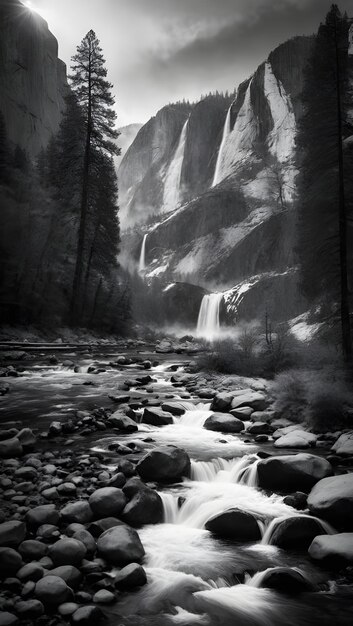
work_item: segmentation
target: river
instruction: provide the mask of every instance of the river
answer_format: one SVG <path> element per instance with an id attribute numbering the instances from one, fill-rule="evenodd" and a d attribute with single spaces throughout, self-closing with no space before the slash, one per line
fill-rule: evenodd
<path id="1" fill-rule="evenodd" d="M 146 552 L 144 563 L 149 583 L 136 593 L 123 594 L 115 607 L 107 611 L 110 623 L 119 626 L 217 625 L 221 626 L 317 626 L 345 626 L 352 623 L 353 615 L 348 593 L 344 587 L 336 588 L 333 573 L 320 568 L 303 552 L 288 552 L 271 545 L 271 533 L 268 529 L 275 519 L 298 515 L 298 511 L 283 503 L 282 496 L 261 491 L 256 487 L 256 464 L 261 446 L 248 441 L 244 435 L 225 435 L 203 429 L 203 423 L 210 414 L 210 404 L 191 395 L 184 387 L 171 382 L 172 372 L 182 373 L 190 357 L 183 355 L 155 355 L 150 348 L 142 348 L 138 355 L 140 359 L 158 360 L 159 364 L 149 370 L 154 380 L 147 388 L 131 387 L 129 391 L 130 400 L 143 404 L 171 399 L 186 402 L 186 412 L 168 426 L 156 427 L 140 423 L 138 433 L 122 436 L 96 433 L 85 438 L 74 434 L 72 446 L 84 446 L 105 454 L 107 467 L 114 467 L 114 453 L 110 451 L 112 442 L 134 442 L 146 451 L 160 444 L 173 444 L 185 449 L 191 457 L 191 476 L 180 483 L 165 487 L 157 486 L 164 505 L 164 523 L 145 526 L 138 531 Z M 91 354 L 71 352 L 56 354 L 58 364 L 50 364 L 47 353 L 37 354 L 33 361 L 20 362 L 24 369 L 20 377 L 11 379 L 11 392 L 0 400 L 0 419 L 2 424 L 20 418 L 28 426 L 43 429 L 52 421 L 66 417 L 74 410 L 92 410 L 99 407 L 113 407 L 109 395 L 123 394 L 124 379 L 141 375 L 142 366 L 137 363 L 119 368 L 108 365 L 117 357 L 116 348 L 96 348 Z M 207 519 L 234 506 L 252 513 L 257 519 L 262 540 L 250 543 L 239 543 L 218 539 L 205 529 Z M 292 567 L 317 587 L 316 591 L 295 596 L 281 594 L 261 587 L 262 571 L 274 566 Z M 88 371 L 92 364 L 103 372 L 93 373 Z M 62 365 L 70 359 L 75 364 Z M 134 358 L 137 353 L 135 349 L 130 351 Z M 331 530 L 323 525 L 323 532 Z"/>

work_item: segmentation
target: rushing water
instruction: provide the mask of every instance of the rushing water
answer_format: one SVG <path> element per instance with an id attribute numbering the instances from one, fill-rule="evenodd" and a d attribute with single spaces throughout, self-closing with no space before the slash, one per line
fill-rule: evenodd
<path id="1" fill-rule="evenodd" d="M 224 125 L 222 138 L 218 153 L 217 159 L 212 186 L 213 187 L 218 184 L 221 180 L 221 169 L 223 160 L 224 148 L 228 137 L 231 131 L 231 105 L 228 109 Z"/>
<path id="2" fill-rule="evenodd" d="M 171 162 L 167 171 L 165 180 L 163 201 L 164 209 L 167 212 L 175 210 L 178 206 L 180 201 L 180 190 L 182 169 L 184 157 L 186 138 L 187 134 L 188 118 L 183 126 L 177 146 Z"/>
<path id="3" fill-rule="evenodd" d="M 143 564 L 147 571 L 148 584 L 135 593 L 122 594 L 109 619 L 109 626 L 125 623 L 129 626 L 170 626 L 174 624 L 189 626 L 200 624 L 204 626 L 329 626 L 334 622 L 338 626 L 347 626 L 353 622 L 347 599 L 336 594 L 310 593 L 291 598 L 262 587 L 266 569 L 276 566 L 289 566 L 316 585 L 328 580 L 329 574 L 310 561 L 305 552 L 291 553 L 271 545 L 271 537 L 276 526 L 281 520 L 301 514 L 284 503 L 281 496 L 263 492 L 257 488 L 257 448 L 241 435 L 227 435 L 205 430 L 203 424 L 211 412 L 209 403 L 201 404 L 191 397 L 185 401 L 185 413 L 168 426 L 155 427 L 140 423 L 138 432 L 114 440 L 142 442 L 146 450 L 160 444 L 173 443 L 187 449 L 191 457 L 191 476 L 177 484 L 159 488 L 164 508 L 164 523 L 146 526 L 138 530 L 146 552 Z M 2 415 L 7 418 L 17 411 L 28 410 L 28 397 L 30 406 L 29 418 L 44 412 L 45 404 L 48 413 L 76 408 L 109 405 L 108 394 L 117 389 L 125 377 L 141 372 L 136 366 L 121 372 L 109 368 L 110 355 L 105 357 L 106 371 L 96 375 L 88 373 L 89 359 L 80 358 L 80 371 L 75 373 L 68 367 L 31 364 L 23 378 L 13 379 L 11 396 L 3 398 Z M 215 537 L 204 526 L 211 517 L 235 507 L 250 513 L 256 518 L 263 540 L 249 543 L 237 543 Z M 182 399 L 186 389 L 172 387 L 166 363 L 151 371 L 154 381 L 147 390 L 133 388 L 128 392 L 133 397 Z M 113 437 L 107 437 L 93 443 L 94 449 L 106 450 Z M 323 533 L 333 531 L 328 525 L 319 520 Z M 90 380 L 94 386 L 82 386 Z"/>
<path id="4" fill-rule="evenodd" d="M 218 337 L 220 329 L 220 305 L 223 297 L 223 293 L 213 293 L 204 296 L 201 302 L 197 325 L 197 336 L 202 337 L 211 341 Z"/>

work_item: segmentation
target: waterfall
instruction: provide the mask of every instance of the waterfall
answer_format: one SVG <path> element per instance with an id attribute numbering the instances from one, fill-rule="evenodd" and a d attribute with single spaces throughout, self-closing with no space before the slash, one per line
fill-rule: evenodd
<path id="1" fill-rule="evenodd" d="M 141 272 L 145 270 L 146 268 L 146 243 L 147 235 L 146 233 L 143 237 L 141 248 L 140 256 L 139 261 L 139 271 Z"/>
<path id="2" fill-rule="evenodd" d="M 180 136 L 178 144 L 166 174 L 164 188 L 163 203 L 165 212 L 173 211 L 178 206 L 180 199 L 180 188 L 182 168 L 184 156 L 185 146 L 187 132 L 188 118 L 183 126 Z"/>
<path id="3" fill-rule="evenodd" d="M 231 131 L 231 110 L 232 104 L 228 110 L 225 121 L 222 138 L 218 153 L 217 159 L 212 186 L 213 187 L 218 184 L 221 180 L 221 165 L 222 165 L 224 149 L 226 141 Z"/>
<path id="4" fill-rule="evenodd" d="M 202 300 L 199 313 L 197 325 L 197 337 L 203 337 L 211 341 L 217 338 L 220 330 L 220 305 L 223 298 L 223 293 L 212 293 L 214 294 L 205 295 Z"/>

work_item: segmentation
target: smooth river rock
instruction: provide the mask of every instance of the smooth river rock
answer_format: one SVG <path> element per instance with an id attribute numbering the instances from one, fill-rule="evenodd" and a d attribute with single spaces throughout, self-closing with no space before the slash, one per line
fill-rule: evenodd
<path id="1" fill-rule="evenodd" d="M 97 543 L 98 554 L 107 561 L 110 565 L 125 565 L 134 562 L 140 562 L 145 553 L 144 549 L 137 532 L 133 529 L 125 525 L 121 525 L 109 529 L 100 536 Z"/>
<path id="2" fill-rule="evenodd" d="M 308 491 L 320 480 L 333 474 L 333 469 L 331 465 L 327 460 L 312 454 L 302 453 L 292 455 L 274 456 L 260 461 L 257 466 L 258 480 L 260 488 L 283 492 L 302 491 Z"/>
<path id="3" fill-rule="evenodd" d="M 26 526 L 23 522 L 15 520 L 11 520 L 0 524 L 0 546 L 3 547 L 15 548 L 21 544 L 24 540 L 26 536 Z"/>
<path id="4" fill-rule="evenodd" d="M 353 530 L 353 474 L 346 474 L 325 478 L 318 482 L 313 488 L 308 497 L 308 506 L 313 515 L 323 518 L 331 523 L 339 530 Z"/>
<path id="5" fill-rule="evenodd" d="M 89 504 L 95 517 L 98 518 L 113 516 L 119 516 L 126 504 L 126 497 L 121 489 L 114 487 L 104 487 L 95 491 L 89 498 Z"/>
<path id="6" fill-rule="evenodd" d="M 219 432 L 230 433 L 238 433 L 244 430 L 244 423 L 239 419 L 228 413 L 214 413 L 209 417 L 207 418 L 205 422 L 203 427 L 208 430 Z"/>
<path id="7" fill-rule="evenodd" d="M 215 534 L 225 539 L 231 539 L 235 541 L 244 542 L 258 541 L 261 537 L 261 533 L 256 518 L 250 513 L 239 509 L 233 508 L 214 516 L 205 523 L 205 528 Z"/>
<path id="8" fill-rule="evenodd" d="M 332 535 L 319 535 L 314 538 L 308 550 L 310 557 L 318 561 L 329 562 L 334 562 L 339 565 L 353 563 L 353 533 L 339 533 Z"/>
<path id="9" fill-rule="evenodd" d="M 324 532 L 323 528 L 319 521 L 308 516 L 295 516 L 282 519 L 275 527 L 270 538 L 269 543 L 283 549 L 292 550 L 307 550 L 313 539 L 318 535 Z"/>
<path id="10" fill-rule="evenodd" d="M 179 480 L 185 476 L 189 476 L 190 472 L 190 459 L 186 451 L 175 446 L 162 446 L 147 453 L 137 465 L 136 469 L 142 479 L 159 482 L 174 482 Z"/>
<path id="11" fill-rule="evenodd" d="M 155 490 L 150 488 L 139 479 L 135 477 L 128 481 L 123 489 L 124 494 L 130 499 L 126 505 L 121 515 L 121 519 L 129 525 L 138 527 L 147 524 L 154 524 L 163 522 L 163 505 L 161 497 Z"/>

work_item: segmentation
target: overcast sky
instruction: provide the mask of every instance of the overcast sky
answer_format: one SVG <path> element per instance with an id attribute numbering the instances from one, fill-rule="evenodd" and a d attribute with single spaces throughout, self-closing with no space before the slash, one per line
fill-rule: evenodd
<path id="1" fill-rule="evenodd" d="M 33 0 L 24 2 L 37 10 L 48 22 L 49 26 L 59 43 L 59 55 L 68 65 L 76 47 L 88 30 L 93 29 L 100 40 L 107 63 L 109 80 L 114 84 L 119 127 L 134 122 L 145 122 L 166 103 L 181 99 L 198 100 L 201 95 L 216 90 L 231 91 L 259 65 L 278 44 L 295 35 L 312 34 L 324 18 L 333 0 Z M 340 9 L 353 13 L 353 0 L 339 0 Z"/>

